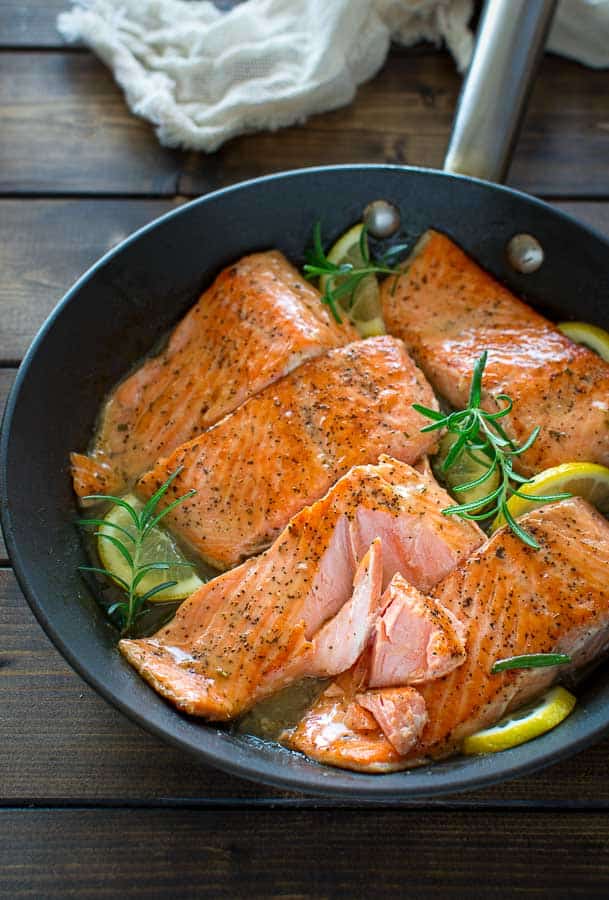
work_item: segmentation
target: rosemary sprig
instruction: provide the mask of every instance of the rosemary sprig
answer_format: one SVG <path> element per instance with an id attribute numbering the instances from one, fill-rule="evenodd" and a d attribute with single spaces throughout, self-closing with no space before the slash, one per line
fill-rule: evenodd
<path id="1" fill-rule="evenodd" d="M 494 663 L 491 669 L 492 675 L 503 671 L 515 669 L 548 667 L 558 665 L 562 665 L 571 663 L 571 658 L 568 654 L 558 653 L 542 653 L 538 654 L 532 654 L 509 657 L 498 661 Z"/>
<path id="2" fill-rule="evenodd" d="M 516 522 L 509 510 L 507 503 L 511 495 L 515 495 L 532 502 L 545 503 L 568 498 L 571 494 L 561 493 L 550 495 L 529 495 L 521 489 L 532 481 L 514 471 L 514 460 L 530 448 L 539 435 L 540 427 L 535 427 L 527 439 L 519 447 L 510 439 L 498 420 L 508 415 L 513 408 L 513 401 L 508 395 L 500 394 L 495 400 L 506 404 L 496 412 L 488 412 L 480 406 L 482 394 L 482 378 L 488 355 L 486 349 L 475 363 L 467 408 L 446 415 L 415 403 L 412 407 L 433 422 L 421 429 L 422 433 L 444 428 L 457 437 L 441 466 L 442 471 L 447 471 L 457 460 L 461 453 L 465 453 L 486 469 L 481 476 L 468 482 L 452 487 L 455 494 L 471 490 L 485 483 L 497 472 L 499 477 L 497 487 L 481 498 L 446 508 L 442 512 L 447 515 L 457 515 L 468 520 L 485 521 L 502 513 L 511 530 L 526 544 L 535 549 L 539 549 L 539 545 L 531 534 Z"/>
<path id="3" fill-rule="evenodd" d="M 194 489 L 179 497 L 165 507 L 161 512 L 157 513 L 158 504 L 182 469 L 182 466 L 172 473 L 139 512 L 123 498 L 102 494 L 87 495 L 81 499 L 108 503 L 123 508 L 130 518 L 133 527 L 126 528 L 107 519 L 89 518 L 77 520 L 76 524 L 83 528 L 114 528 L 114 534 L 108 534 L 104 531 L 96 530 L 93 536 L 111 543 L 124 559 L 130 572 L 129 581 L 105 568 L 94 566 L 78 566 L 79 571 L 102 575 L 120 586 L 127 596 L 125 600 L 120 600 L 111 605 L 106 612 L 110 615 L 118 612 L 122 634 L 128 634 L 143 611 L 144 604 L 158 593 L 177 584 L 176 580 L 168 580 L 139 595 L 137 590 L 146 575 L 156 571 L 166 571 L 177 566 L 193 567 L 193 563 L 185 562 L 181 563 L 160 561 L 141 563 L 141 555 L 144 542 L 154 527 L 179 504 L 196 493 Z"/>
<path id="4" fill-rule="evenodd" d="M 348 301 L 348 310 L 352 306 L 354 294 L 359 283 L 369 275 L 400 275 L 402 271 L 391 264 L 394 257 L 408 248 L 405 244 L 393 246 L 381 257 L 376 260 L 371 259 L 367 238 L 367 229 L 365 225 L 362 229 L 359 242 L 359 247 L 362 264 L 358 266 L 348 262 L 337 264 L 330 262 L 324 251 L 321 236 L 321 224 L 318 220 L 313 227 L 313 248 L 305 253 L 306 262 L 302 269 L 309 280 L 322 277 L 326 278 L 322 303 L 328 306 L 337 323 L 342 324 L 338 303 L 344 298 Z"/>

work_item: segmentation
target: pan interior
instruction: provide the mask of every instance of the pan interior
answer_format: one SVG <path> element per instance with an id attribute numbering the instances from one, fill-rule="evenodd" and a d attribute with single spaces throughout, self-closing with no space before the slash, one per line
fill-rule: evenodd
<path id="1" fill-rule="evenodd" d="M 105 697 L 146 728 L 229 771 L 278 786 L 366 800 L 389 801 L 474 788 L 547 764 L 592 742 L 609 723 L 609 675 L 602 667 L 580 690 L 577 711 L 560 728 L 531 743 L 488 758 L 458 758 L 405 773 L 373 777 L 323 767 L 279 747 L 184 718 L 164 703 L 125 663 L 116 650 L 117 635 L 76 573 L 84 559 L 84 551 L 73 523 L 77 512 L 68 474 L 68 451 L 86 447 L 102 398 L 121 375 L 175 323 L 222 267 L 246 253 L 276 247 L 300 265 L 314 222 L 321 221 L 325 240 L 331 241 L 359 218 L 369 201 L 387 198 L 401 209 L 401 241 L 413 242 L 429 226 L 445 231 L 512 290 L 555 318 L 578 318 L 609 328 L 609 246 L 603 238 L 540 202 L 504 188 L 436 172 L 391 167 L 364 166 L 298 171 L 251 182 L 196 200 L 148 226 L 107 255 L 75 285 L 42 328 L 22 366 L 7 407 L 2 439 L 3 525 L 11 557 L 22 588 L 40 622 L 70 663 Z M 531 276 L 517 273 L 507 263 L 505 248 L 513 234 L 532 233 L 545 249 L 545 264 Z"/>

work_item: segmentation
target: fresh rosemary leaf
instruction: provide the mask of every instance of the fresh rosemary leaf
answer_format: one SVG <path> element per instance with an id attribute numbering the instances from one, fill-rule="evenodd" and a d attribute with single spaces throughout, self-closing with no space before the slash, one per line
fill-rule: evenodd
<path id="1" fill-rule="evenodd" d="M 424 406 L 420 404 L 416 403 L 412 404 L 412 408 L 426 417 L 431 419 L 435 421 L 441 421 L 443 424 L 447 417 L 446 415 L 435 410 Z"/>
<path id="2" fill-rule="evenodd" d="M 392 258 L 405 249 L 405 245 L 392 248 L 381 258 L 377 260 L 371 259 L 367 238 L 367 227 L 363 226 L 359 240 L 359 247 L 362 264 L 356 265 L 349 263 L 338 265 L 329 260 L 323 248 L 321 233 L 321 224 L 318 220 L 313 227 L 312 249 L 305 254 L 305 262 L 303 269 L 306 279 L 325 278 L 325 289 L 321 299 L 324 304 L 328 306 L 336 322 L 342 324 L 338 303 L 342 298 L 353 296 L 358 285 L 362 279 L 370 275 L 400 275 L 402 271 L 391 263 Z"/>
<path id="3" fill-rule="evenodd" d="M 181 472 L 184 466 L 179 466 L 168 478 L 151 497 L 144 506 L 139 515 L 140 525 L 145 526 L 153 513 L 161 498 L 166 494 L 169 487 Z"/>
<path id="4" fill-rule="evenodd" d="M 95 525 L 101 527 L 110 527 L 122 533 L 126 537 L 133 542 L 134 538 L 132 534 L 124 528 L 116 523 L 115 523 L 101 519 L 90 518 L 86 519 L 76 520 L 75 524 L 83 527 L 87 527 Z"/>
<path id="5" fill-rule="evenodd" d="M 481 501 L 477 499 L 469 502 L 445 508 L 442 512 L 446 515 L 468 513 L 474 511 L 480 507 Z M 483 498 L 485 505 L 489 503 L 497 497 L 499 496 L 503 489 L 502 485 L 499 485 L 496 489 Z M 486 512 L 484 515 L 486 519 Z"/>
<path id="6" fill-rule="evenodd" d="M 533 549 L 538 550 L 540 546 L 532 535 L 520 526 L 513 517 L 507 506 L 507 502 L 504 501 L 500 507 L 503 514 L 508 525 L 514 534 L 524 543 Z"/>
<path id="7" fill-rule="evenodd" d="M 133 570 L 134 566 L 134 560 L 131 554 L 120 540 L 112 536 L 99 531 L 94 532 L 95 536 L 108 542 L 115 546 L 116 548 L 126 561 L 129 567 Z"/>
<path id="8" fill-rule="evenodd" d="M 107 502 L 122 507 L 131 517 L 137 528 L 139 524 L 139 518 L 137 513 L 130 504 L 123 499 L 113 495 L 93 494 L 91 495 L 87 495 L 82 498 L 82 501 L 88 501 Z"/>
<path id="9" fill-rule="evenodd" d="M 460 463 L 466 454 L 483 469 L 479 476 L 455 484 L 459 474 L 454 478 L 451 488 L 455 494 L 466 493 L 484 484 L 494 475 L 492 489 L 486 495 L 443 509 L 445 515 L 458 515 L 470 521 L 484 522 L 502 513 L 508 526 L 516 536 L 531 548 L 540 549 L 537 541 L 511 515 L 507 504 L 510 497 L 515 495 L 534 502 L 545 503 L 568 498 L 571 494 L 565 493 L 544 496 L 526 494 L 526 485 L 532 481 L 513 471 L 514 460 L 531 447 L 541 431 L 537 425 L 519 447 L 510 438 L 499 421 L 513 410 L 513 401 L 507 394 L 499 394 L 494 399 L 497 404 L 505 404 L 492 413 L 481 407 L 484 370 L 488 360 L 488 351 L 484 350 L 474 365 L 467 407 L 445 415 L 415 403 L 412 408 L 432 421 L 420 431 L 429 432 L 445 428 L 449 435 L 454 435 L 454 441 L 448 450 L 440 468 L 442 472 L 465 470 L 465 466 Z"/>
<path id="10" fill-rule="evenodd" d="M 488 357 L 488 351 L 485 350 L 475 364 L 470 389 L 469 402 L 468 407 L 480 407 L 482 384 L 482 376 Z"/>
<path id="11" fill-rule="evenodd" d="M 91 566 L 80 566 L 78 570 L 100 575 L 119 585 L 127 595 L 125 599 L 112 604 L 108 610 L 109 615 L 116 613 L 120 617 L 123 634 L 129 634 L 147 601 L 164 590 L 179 583 L 174 580 L 168 580 L 151 588 L 142 594 L 137 592 L 145 577 L 154 571 L 165 571 L 180 566 L 192 569 L 192 564 L 187 562 L 145 561 L 142 557 L 144 541 L 150 533 L 164 517 L 186 499 L 192 497 L 197 491 L 192 490 L 172 501 L 158 513 L 157 506 L 181 471 L 181 467 L 174 471 L 142 508 L 140 512 L 123 498 L 102 494 L 90 495 L 84 499 L 107 503 L 120 507 L 127 512 L 134 526 L 132 531 L 107 519 L 94 518 L 77 520 L 76 524 L 83 528 L 97 528 L 94 535 L 112 545 L 125 562 L 130 575 L 129 580 L 106 568 Z M 119 537 L 105 532 L 108 527 L 113 528 L 130 541 L 130 547 L 126 546 Z"/>
<path id="12" fill-rule="evenodd" d="M 150 563 L 140 567 L 136 575 L 133 579 L 133 587 L 136 588 L 150 571 L 167 571 L 170 567 L 168 563 Z"/>
<path id="13" fill-rule="evenodd" d="M 569 655 L 561 653 L 542 653 L 536 654 L 521 655 L 507 658 L 498 661 L 494 663 L 491 669 L 492 675 L 503 671 L 515 669 L 548 667 L 551 666 L 568 664 L 572 661 Z"/>
<path id="14" fill-rule="evenodd" d="M 495 459 L 489 467 L 480 477 L 456 486 L 452 488 L 453 492 L 456 493 L 469 491 L 483 484 L 491 478 L 497 467 L 497 462 Z M 477 462 L 479 462 L 478 458 L 470 453 L 469 455 Z"/>
<path id="15" fill-rule="evenodd" d="M 196 494 L 196 489 L 191 489 L 190 491 L 174 500 L 158 514 L 148 520 L 146 526 L 147 532 L 153 528 L 168 514 L 176 507 Z"/>
<path id="16" fill-rule="evenodd" d="M 111 580 L 115 581 L 121 585 L 124 590 L 128 591 L 130 586 L 126 581 L 119 576 L 102 567 L 84 566 L 78 566 L 78 571 L 83 572 L 87 572 L 102 575 Z"/>
<path id="17" fill-rule="evenodd" d="M 143 595 L 140 599 L 142 604 L 155 595 L 168 588 L 175 586 L 178 583 L 175 581 L 168 581 L 160 584 L 151 589 Z"/>

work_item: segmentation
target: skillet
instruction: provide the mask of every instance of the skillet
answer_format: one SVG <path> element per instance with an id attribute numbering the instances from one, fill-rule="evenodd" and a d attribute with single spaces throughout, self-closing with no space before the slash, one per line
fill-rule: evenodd
<path id="1" fill-rule="evenodd" d="M 604 238 L 533 197 L 469 176 L 502 177 L 526 98 L 526 87 L 541 52 L 554 4 L 548 0 L 491 0 L 481 23 L 476 53 L 463 91 L 445 167 L 468 175 L 392 166 L 341 166 L 289 172 L 240 184 L 193 201 L 139 231 L 105 256 L 73 286 L 40 330 L 25 358 L 7 404 L 0 448 L 3 530 L 17 578 L 39 622 L 69 663 L 105 698 L 146 729 L 228 772 L 284 788 L 365 801 L 390 802 L 475 788 L 537 769 L 577 751 L 598 739 L 609 728 L 609 667 L 600 668 L 579 688 L 577 709 L 559 728 L 530 743 L 489 757 L 454 759 L 402 773 L 371 776 L 324 767 L 272 744 L 217 728 L 178 714 L 144 683 L 116 651 L 117 634 L 76 572 L 87 559 L 73 522 L 77 513 L 68 471 L 68 451 L 87 446 L 100 404 L 109 389 L 183 314 L 222 267 L 248 252 L 277 247 L 299 265 L 314 222 L 321 218 L 327 238 L 334 238 L 359 217 L 370 200 L 387 199 L 399 207 L 403 219 L 399 240 L 412 241 L 430 225 L 445 231 L 488 270 L 552 317 L 582 319 L 609 328 L 609 244 Z M 545 262 L 534 274 L 520 274 L 507 261 L 506 244 L 517 233 L 533 233 L 545 251 Z"/>

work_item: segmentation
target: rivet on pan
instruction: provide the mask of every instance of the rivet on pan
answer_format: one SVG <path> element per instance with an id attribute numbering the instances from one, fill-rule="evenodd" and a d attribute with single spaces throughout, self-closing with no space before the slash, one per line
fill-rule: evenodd
<path id="1" fill-rule="evenodd" d="M 537 271 L 541 266 L 544 260 L 544 252 L 542 246 L 536 238 L 529 234 L 525 233 L 521 233 L 512 237 L 507 246 L 507 253 L 508 261 L 514 269 L 522 273 L 527 274 Z"/>
<path id="2" fill-rule="evenodd" d="M 390 236 L 397 232 L 400 226 L 400 214 L 397 208 L 392 204 L 387 201 L 381 200 L 377 200 L 368 204 L 364 211 L 363 221 L 367 228 L 370 235 L 376 238 L 385 238 Z"/>

